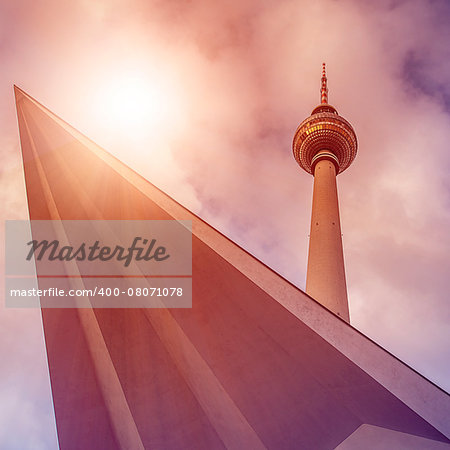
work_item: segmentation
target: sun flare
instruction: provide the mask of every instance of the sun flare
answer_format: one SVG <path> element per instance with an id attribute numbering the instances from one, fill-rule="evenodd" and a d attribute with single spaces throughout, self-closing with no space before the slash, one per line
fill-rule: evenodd
<path id="1" fill-rule="evenodd" d="M 159 134 L 169 128 L 170 124 L 180 118 L 180 99 L 176 93 L 177 89 L 169 77 L 134 73 L 130 74 L 122 74 L 110 80 L 99 90 L 95 104 L 96 114 L 107 126 L 119 131 L 137 136 L 152 134 Z"/>

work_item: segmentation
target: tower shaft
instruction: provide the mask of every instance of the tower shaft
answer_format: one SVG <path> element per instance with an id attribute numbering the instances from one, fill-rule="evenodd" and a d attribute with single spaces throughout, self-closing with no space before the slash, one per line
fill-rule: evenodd
<path id="1" fill-rule="evenodd" d="M 321 104 L 315 107 L 310 116 L 299 125 L 294 136 L 293 147 L 294 156 L 299 165 L 307 172 L 314 175 L 314 187 L 306 287 L 306 292 L 320 303 L 349 323 L 349 314 L 341 233 L 336 179 L 336 175 L 347 169 L 356 157 L 357 149 L 357 140 L 355 132 L 351 124 L 338 114 L 337 110 L 328 103 L 328 91 L 325 64 L 323 64 L 321 83 Z"/>
<path id="2" fill-rule="evenodd" d="M 306 292 L 312 297 L 345 320 L 349 322 L 349 314 L 342 243 L 336 179 L 336 167 L 330 159 L 320 159 L 314 166 L 314 182 L 310 237 L 306 287 Z"/>

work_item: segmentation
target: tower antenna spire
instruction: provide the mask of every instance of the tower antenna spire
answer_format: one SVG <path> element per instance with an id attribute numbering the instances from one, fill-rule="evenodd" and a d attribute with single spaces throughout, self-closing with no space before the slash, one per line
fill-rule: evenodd
<path id="1" fill-rule="evenodd" d="M 323 103 L 327 104 L 328 102 L 328 92 L 327 83 L 326 70 L 326 66 L 324 62 L 322 65 L 322 69 L 321 88 L 321 101 L 322 105 Z"/>

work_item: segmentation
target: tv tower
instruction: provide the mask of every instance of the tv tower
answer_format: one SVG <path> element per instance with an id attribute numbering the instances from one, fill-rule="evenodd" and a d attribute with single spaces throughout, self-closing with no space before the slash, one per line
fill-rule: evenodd
<path id="1" fill-rule="evenodd" d="M 293 149 L 295 159 L 304 170 L 314 176 L 314 182 L 309 249 L 306 286 L 307 293 L 337 315 L 349 322 L 349 313 L 340 222 L 336 179 L 336 175 L 348 168 L 355 158 L 357 151 L 357 137 L 350 123 L 338 114 L 335 108 L 328 103 L 328 93 L 326 72 L 324 62 L 321 81 L 321 104 L 314 108 L 310 116 L 300 124 L 294 136 Z"/>

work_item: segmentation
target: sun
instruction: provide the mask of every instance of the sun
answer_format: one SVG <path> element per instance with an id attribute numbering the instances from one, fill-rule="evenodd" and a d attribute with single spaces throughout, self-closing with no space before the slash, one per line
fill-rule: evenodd
<path id="1" fill-rule="evenodd" d="M 133 137 L 151 134 L 159 134 L 168 129 L 171 123 L 180 120 L 181 110 L 180 98 L 177 94 L 177 88 L 170 76 L 161 74 L 137 72 L 133 73 L 122 73 L 107 79 L 97 93 L 95 101 L 96 116 L 114 131 L 119 131 Z"/>

